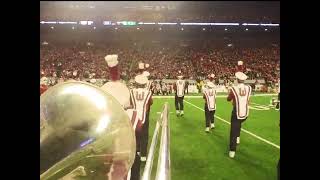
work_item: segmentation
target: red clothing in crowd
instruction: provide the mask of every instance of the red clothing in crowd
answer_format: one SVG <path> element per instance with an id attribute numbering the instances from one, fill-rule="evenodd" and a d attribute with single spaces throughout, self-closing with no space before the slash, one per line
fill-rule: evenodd
<path id="1" fill-rule="evenodd" d="M 40 95 L 44 93 L 48 88 L 46 85 L 40 85 Z"/>

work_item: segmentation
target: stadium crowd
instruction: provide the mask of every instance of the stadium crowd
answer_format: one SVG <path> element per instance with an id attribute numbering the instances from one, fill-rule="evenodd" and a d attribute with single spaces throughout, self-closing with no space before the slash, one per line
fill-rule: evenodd
<path id="1" fill-rule="evenodd" d="M 122 78 L 128 80 L 135 76 L 139 62 L 149 63 L 150 67 L 149 71 L 152 79 L 175 79 L 180 69 L 186 79 L 203 79 L 210 73 L 214 73 L 220 80 L 228 80 L 232 77 L 236 67 L 237 61 L 243 60 L 248 75 L 250 79 L 264 79 L 267 81 L 275 82 L 279 76 L 280 50 L 278 47 L 252 48 L 227 48 L 213 49 L 206 47 L 165 47 L 139 47 L 135 45 L 131 46 L 98 45 L 90 46 L 86 45 L 62 46 L 46 45 L 48 46 L 41 46 L 40 53 L 40 72 L 42 76 L 52 77 L 56 76 L 65 79 L 71 78 L 76 79 L 92 78 L 97 79 L 101 78 L 108 79 L 108 69 L 104 57 L 108 54 L 118 54 L 122 74 Z"/>

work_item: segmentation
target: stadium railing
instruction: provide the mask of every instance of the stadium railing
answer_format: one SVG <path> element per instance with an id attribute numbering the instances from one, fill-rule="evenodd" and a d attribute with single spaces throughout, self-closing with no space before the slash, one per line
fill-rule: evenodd
<path id="1" fill-rule="evenodd" d="M 155 180 L 170 180 L 171 178 L 170 163 L 170 139 L 169 118 L 169 107 L 167 102 L 163 105 L 163 109 L 156 124 L 156 126 L 152 139 L 144 171 L 141 180 L 149 180 L 151 179 L 151 175 L 154 157 L 155 153 L 155 149 L 157 145 L 159 130 L 160 132 L 160 127 L 162 127 L 161 131 L 161 135 L 159 151 L 157 170 L 156 173 Z"/>

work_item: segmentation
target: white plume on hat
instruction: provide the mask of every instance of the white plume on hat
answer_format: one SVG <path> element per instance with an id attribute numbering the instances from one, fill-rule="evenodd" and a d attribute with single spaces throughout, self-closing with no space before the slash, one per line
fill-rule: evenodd
<path id="1" fill-rule="evenodd" d="M 237 79 L 242 80 L 246 80 L 247 79 L 247 75 L 243 74 L 245 73 L 240 72 L 236 72 L 235 75 Z"/>
<path id="2" fill-rule="evenodd" d="M 214 88 L 214 84 L 212 82 L 208 82 L 206 83 L 208 87 L 213 88 Z"/>
<path id="3" fill-rule="evenodd" d="M 243 65 L 243 61 L 238 61 L 238 65 L 241 66 L 239 65 Z"/>
<path id="4" fill-rule="evenodd" d="M 149 64 L 145 64 L 145 67 L 148 68 L 149 68 L 150 65 Z"/>
<path id="5" fill-rule="evenodd" d="M 139 63 L 138 67 L 139 65 L 139 69 L 144 69 L 144 63 Z"/>
<path id="6" fill-rule="evenodd" d="M 117 58 L 118 60 L 118 55 L 116 54 L 112 54 L 114 55 L 109 55 L 105 56 L 105 60 L 107 63 L 109 67 L 113 67 L 117 65 L 118 65 L 118 61 Z"/>
<path id="7" fill-rule="evenodd" d="M 150 74 L 148 71 L 144 71 L 143 74 L 143 75 L 147 77 L 151 75 Z"/>
<path id="8" fill-rule="evenodd" d="M 148 80 L 146 76 L 142 75 L 138 75 L 136 76 L 135 77 L 135 82 L 141 85 L 147 84 L 148 82 Z"/>

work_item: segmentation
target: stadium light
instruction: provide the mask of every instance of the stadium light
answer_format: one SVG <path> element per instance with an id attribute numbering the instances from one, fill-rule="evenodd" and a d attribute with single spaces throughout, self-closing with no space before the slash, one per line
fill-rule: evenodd
<path id="1" fill-rule="evenodd" d="M 226 31 L 229 29 L 225 28 L 225 32 Z"/>
<path id="2" fill-rule="evenodd" d="M 266 31 L 269 29 L 264 29 Z"/>
<path id="3" fill-rule="evenodd" d="M 75 28 L 73 25 L 72 29 L 74 30 Z"/>
<path id="4" fill-rule="evenodd" d="M 180 23 L 180 25 L 210 25 L 213 23 Z"/>
<path id="5" fill-rule="evenodd" d="M 201 29 L 204 31 L 207 29 L 203 28 Z"/>
<path id="6" fill-rule="evenodd" d="M 139 22 L 139 24 L 150 25 L 155 25 L 157 23 L 153 22 L 148 22 L 142 23 L 144 22 Z"/>
<path id="7" fill-rule="evenodd" d="M 185 28 L 181 28 L 181 31 L 185 30 L 183 29 Z"/>
<path id="8" fill-rule="evenodd" d="M 96 29 L 96 27 L 95 27 L 92 29 Z"/>
<path id="9" fill-rule="evenodd" d="M 138 30 L 141 28 L 137 27 L 137 31 Z"/>
<path id="10" fill-rule="evenodd" d="M 115 31 L 116 30 L 119 28 L 115 27 Z"/>
<path id="11" fill-rule="evenodd" d="M 53 21 L 40 21 L 40 24 L 57 24 L 57 22 Z"/>
<path id="12" fill-rule="evenodd" d="M 264 26 L 279 26 L 279 24 L 271 24 L 273 23 L 265 24 L 262 23 L 259 25 Z"/>
<path id="13" fill-rule="evenodd" d="M 241 25 L 246 26 L 259 26 L 261 24 L 249 23 L 244 23 Z"/>
<path id="14" fill-rule="evenodd" d="M 239 26 L 239 23 L 211 23 L 211 25 L 224 25 L 235 26 Z"/>
<path id="15" fill-rule="evenodd" d="M 244 29 L 247 31 L 248 31 L 248 28 Z"/>
<path id="16" fill-rule="evenodd" d="M 54 29 L 53 25 L 52 27 L 51 25 L 51 29 Z"/>
<path id="17" fill-rule="evenodd" d="M 223 25 L 224 27 L 224 25 L 233 26 L 238 26 L 241 24 L 237 23 L 180 23 L 180 25 L 203 25 L 207 26 L 208 25 L 215 26 L 219 26 Z"/>
<path id="18" fill-rule="evenodd" d="M 178 23 L 165 23 L 159 22 L 156 24 L 163 25 L 176 25 Z"/>
<path id="19" fill-rule="evenodd" d="M 77 22 L 68 22 L 60 21 L 57 23 L 62 24 L 77 24 Z"/>
<path id="20" fill-rule="evenodd" d="M 160 26 L 159 30 L 161 31 L 162 29 Z"/>

